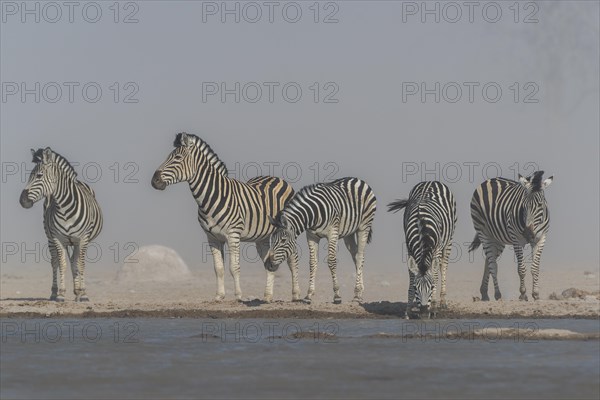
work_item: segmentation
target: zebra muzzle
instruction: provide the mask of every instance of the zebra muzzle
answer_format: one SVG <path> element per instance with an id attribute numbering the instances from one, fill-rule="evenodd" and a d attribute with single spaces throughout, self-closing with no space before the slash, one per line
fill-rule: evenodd
<path id="1" fill-rule="evenodd" d="M 279 264 L 274 264 L 272 260 L 272 256 L 270 254 L 264 262 L 264 268 L 271 272 L 274 272 L 278 270 Z"/>
<path id="2" fill-rule="evenodd" d="M 167 187 L 166 183 L 162 180 L 161 175 L 161 171 L 157 170 L 154 174 L 151 181 L 152 187 L 158 190 L 163 190 Z"/>
<path id="3" fill-rule="evenodd" d="M 23 190 L 20 196 L 20 200 L 19 200 L 22 207 L 27 209 L 32 207 L 33 205 L 33 201 L 29 199 L 28 194 L 29 196 L 28 190 Z"/>

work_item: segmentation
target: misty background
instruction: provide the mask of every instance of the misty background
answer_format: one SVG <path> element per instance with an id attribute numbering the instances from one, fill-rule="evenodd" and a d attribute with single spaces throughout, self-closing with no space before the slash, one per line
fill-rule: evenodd
<path id="1" fill-rule="evenodd" d="M 57 14 L 43 3 L 28 2 L 28 7 L 40 6 L 40 22 L 18 9 L 22 3 L 2 2 L 1 51 L 2 108 L 0 121 L 2 172 L 1 209 L 2 268 L 50 269 L 49 263 L 26 251 L 45 246 L 41 203 L 26 211 L 17 202 L 32 167 L 30 149 L 49 146 L 75 164 L 80 178 L 94 188 L 104 214 L 104 230 L 96 241 L 102 253 L 88 268 L 117 268 L 138 245 L 159 244 L 174 248 L 192 269 L 213 269 L 205 235 L 197 221 L 197 207 L 185 182 L 157 192 L 149 185 L 152 174 L 171 150 L 175 133 L 182 131 L 197 134 L 208 142 L 236 177 L 246 179 L 268 173 L 288 179 L 296 190 L 316 181 L 349 176 L 361 177 L 373 187 L 378 200 L 373 242 L 367 249 L 365 273 L 390 272 L 407 276 L 401 214 L 388 214 L 386 204 L 407 195 L 418 181 L 438 179 L 452 188 L 458 205 L 457 247 L 450 267 L 480 277 L 484 259 L 479 251 L 471 261 L 465 252 L 474 234 L 468 205 L 475 187 L 487 178 L 499 175 L 513 179 L 541 168 L 556 179 L 546 192 L 551 216 L 550 232 L 542 258 L 542 270 L 599 270 L 599 2 L 520 2 L 516 16 L 513 2 L 499 2 L 502 14 L 498 22 L 489 22 L 481 15 L 486 2 L 479 3 L 471 23 L 465 6 L 460 19 L 451 23 L 456 11 L 439 2 L 440 19 L 420 13 L 421 2 L 296 2 L 283 17 L 287 2 L 279 2 L 269 23 L 268 7 L 261 6 L 262 18 L 252 24 L 256 11 L 244 2 L 227 2 L 227 8 L 241 10 L 238 24 L 234 15 L 221 15 L 222 2 L 181 1 L 121 2 L 116 17 L 113 2 L 99 2 L 103 16 L 95 23 L 87 22 L 81 14 L 86 2 L 74 10 L 72 23 L 65 7 L 58 22 L 46 22 Z M 264 273 L 252 245 L 245 245 L 246 261 L 242 261 L 242 277 Z M 511 250 L 506 250 L 499 273 L 517 274 Z M 406 93 L 425 82 L 427 90 L 440 83 L 439 97 Z M 503 92 L 497 102 L 485 100 L 481 87 L 490 83 Z M 234 95 L 208 94 L 223 82 L 232 90 L 239 81 L 239 103 Z M 342 248 L 340 274 L 355 270 L 346 251 Z M 301 271 L 308 271 L 305 237 L 301 235 Z M 35 92 L 35 82 L 41 83 L 39 91 L 21 97 L 22 84 Z M 471 103 L 465 82 L 477 83 Z M 76 82 L 71 103 L 65 82 Z M 303 92 L 297 102 L 289 101 L 298 86 Z M 264 82 L 274 82 L 273 103 Z M 296 23 L 285 21 L 295 19 L 296 4 L 303 11 Z M 462 97 L 454 103 L 456 86 L 462 87 Z M 81 87 L 92 82 L 86 101 Z M 53 81 L 62 88 L 62 96 L 53 102 L 57 95 Z M 99 86 L 103 92 L 95 103 L 94 89 Z M 293 87 L 284 95 L 281 88 L 291 81 Z M 256 99 L 256 86 L 262 87 L 262 98 Z"/>

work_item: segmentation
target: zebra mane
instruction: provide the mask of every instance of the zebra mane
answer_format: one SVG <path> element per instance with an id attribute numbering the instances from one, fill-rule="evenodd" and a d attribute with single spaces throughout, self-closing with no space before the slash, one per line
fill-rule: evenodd
<path id="1" fill-rule="evenodd" d="M 58 153 L 53 150 L 50 150 L 52 154 L 52 159 L 58 166 L 60 170 L 64 172 L 69 176 L 73 178 L 77 177 L 77 173 L 74 168 L 67 159 Z M 43 157 L 43 153 L 45 149 L 39 148 L 33 155 L 32 162 L 38 164 L 42 162 Z"/>
<path id="2" fill-rule="evenodd" d="M 193 134 L 183 132 L 177 133 L 173 144 L 175 148 L 176 147 L 180 147 L 184 145 L 182 142 L 182 138 L 184 134 L 188 137 L 187 138 L 192 140 L 194 144 L 205 156 L 208 161 L 217 171 L 223 175 L 227 176 L 228 172 L 227 168 L 225 164 L 218 156 L 210 146 L 209 144 L 199 137 Z"/>
<path id="3" fill-rule="evenodd" d="M 544 172 L 545 171 L 535 171 L 530 179 L 531 185 L 531 191 L 533 192 L 542 190 L 542 184 L 543 180 L 542 179 Z"/>
<path id="4" fill-rule="evenodd" d="M 317 185 L 316 183 L 312 183 L 314 184 L 310 184 L 303 187 L 297 192 L 297 195 L 304 194 L 306 194 L 312 192 Z M 294 197 L 296 197 L 295 195 Z"/>

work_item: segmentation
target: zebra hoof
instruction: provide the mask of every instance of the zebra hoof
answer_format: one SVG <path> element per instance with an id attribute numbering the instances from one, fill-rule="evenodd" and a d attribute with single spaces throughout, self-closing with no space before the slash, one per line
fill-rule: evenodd
<path id="1" fill-rule="evenodd" d="M 83 302 L 89 302 L 89 299 L 87 295 L 83 295 L 81 296 L 77 299 L 76 300 L 76 301 Z"/>
<path id="2" fill-rule="evenodd" d="M 342 302 L 341 298 L 334 298 L 333 303 L 336 304 L 341 304 Z"/>
<path id="3" fill-rule="evenodd" d="M 216 297 L 215 295 L 214 301 L 217 302 L 221 302 L 225 299 L 225 295 L 217 295 Z"/>
<path id="4" fill-rule="evenodd" d="M 482 295 L 481 300 L 482 301 L 488 301 L 490 300 L 488 295 L 486 294 L 487 295 Z"/>
<path id="5" fill-rule="evenodd" d="M 271 297 L 264 297 L 263 299 L 263 303 L 268 304 L 273 302 L 273 298 Z"/>
<path id="6" fill-rule="evenodd" d="M 524 301 L 528 301 L 528 296 L 526 294 L 522 294 L 521 296 L 520 294 L 519 300 Z"/>
<path id="7" fill-rule="evenodd" d="M 539 293 L 532 293 L 532 296 L 534 300 L 539 300 Z"/>
<path id="8" fill-rule="evenodd" d="M 495 294 L 495 300 L 501 300 L 501 296 L 502 297 L 500 293 L 500 292 L 496 293 Z"/>
<path id="9" fill-rule="evenodd" d="M 307 298 L 302 299 L 301 301 L 306 304 L 310 304 L 312 303 L 312 299 L 307 297 Z"/>
<path id="10" fill-rule="evenodd" d="M 354 297 L 352 301 L 352 302 L 361 303 L 363 302 L 363 298 L 361 297 Z M 340 301 L 341 303 L 341 300 Z"/>
<path id="11" fill-rule="evenodd" d="M 64 296 L 57 296 L 55 299 L 56 302 L 65 302 L 65 300 Z"/>
<path id="12" fill-rule="evenodd" d="M 56 301 L 57 297 L 57 295 L 56 294 L 52 294 L 49 299 L 51 301 Z"/>
<path id="13" fill-rule="evenodd" d="M 298 297 L 294 297 L 293 299 L 292 297 L 292 302 L 296 302 L 296 303 L 300 302 L 304 302 L 304 299 L 302 299 Z"/>

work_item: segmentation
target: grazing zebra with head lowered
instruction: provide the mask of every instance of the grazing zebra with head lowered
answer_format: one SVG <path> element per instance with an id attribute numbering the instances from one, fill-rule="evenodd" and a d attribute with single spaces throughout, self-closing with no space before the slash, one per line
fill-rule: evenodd
<path id="1" fill-rule="evenodd" d="M 85 258 L 88 244 L 98 236 L 102 228 L 103 222 L 102 214 L 93 190 L 86 184 L 77 180 L 75 171 L 69 162 L 63 157 L 48 147 L 36 151 L 32 149 L 33 161 L 36 165 L 32 171 L 28 182 L 20 197 L 20 204 L 25 208 L 31 208 L 34 203 L 45 197 L 44 208 L 44 229 L 49 242 L 53 272 L 53 282 L 50 300 L 64 302 L 65 288 L 65 272 L 67 264 L 68 247 L 72 245 L 72 252 L 70 260 L 74 283 L 74 293 L 77 301 L 88 301 L 84 277 Z"/>
<path id="2" fill-rule="evenodd" d="M 488 293 L 489 274 L 493 277 L 495 292 L 495 299 L 499 300 L 501 296 L 497 278 L 497 260 L 506 245 L 512 245 L 517 259 L 520 282 L 520 300 L 528 300 L 525 285 L 525 275 L 526 271 L 523 258 L 523 248 L 525 244 L 531 244 L 533 261 L 531 268 L 533 283 L 532 296 L 536 301 L 539 297 L 538 280 L 540 259 L 549 226 L 549 213 L 543 190 L 553 182 L 553 176 L 543 180 L 544 171 L 536 171 L 531 176 L 526 178 L 519 175 L 519 182 L 501 178 L 496 178 L 485 181 L 474 192 L 471 203 L 471 214 L 476 234 L 469 251 L 475 250 L 483 243 L 485 258 L 485 269 L 480 290 L 483 301 L 489 300 Z"/>
<path id="3" fill-rule="evenodd" d="M 408 318 L 416 297 L 416 303 L 421 312 L 426 311 L 430 312 L 437 310 L 435 296 L 439 270 L 441 274 L 440 307 L 446 307 L 446 271 L 456 223 L 456 204 L 453 194 L 447 186 L 437 181 L 419 182 L 411 191 L 408 199 L 393 202 L 388 205 L 390 213 L 406 208 L 404 215 L 404 227 L 407 247 L 409 256 L 408 261 L 410 280 L 408 294 L 408 302 L 404 318 Z"/>
<path id="4" fill-rule="evenodd" d="M 259 177 L 251 179 L 245 183 L 229 177 L 227 169 L 225 165 L 207 143 L 197 136 L 185 133 L 178 133 L 175 138 L 174 144 L 175 148 L 154 174 L 151 185 L 156 189 L 163 190 L 169 185 L 184 181 L 188 182 L 193 196 L 198 205 L 198 220 L 207 235 L 214 261 L 214 267 L 217 279 L 217 292 L 215 300 L 220 301 L 225 298 L 224 281 L 224 246 L 227 242 L 230 258 L 230 271 L 234 279 L 236 300 L 241 301 L 242 295 L 239 278 L 240 274 L 240 242 L 252 241 L 256 243 L 258 253 L 267 269 L 267 283 L 264 296 L 265 301 L 271 301 L 273 295 L 274 273 L 268 260 L 269 236 L 274 229 L 271 225 L 268 218 L 276 215 L 293 196 L 293 189 L 288 183 L 281 179 L 273 177 Z M 292 275 L 292 300 L 299 301 L 299 290 L 297 278 L 298 264 L 297 252 L 293 252 L 287 259 Z"/>
<path id="5" fill-rule="evenodd" d="M 356 178 L 343 178 L 327 183 L 320 183 L 304 187 L 297 193 L 289 204 L 271 221 L 277 228 L 271 236 L 271 246 L 270 259 L 275 268 L 297 250 L 297 237 L 306 229 L 310 256 L 310 276 L 308 293 L 304 301 L 310 302 L 315 290 L 315 278 L 318 260 L 318 246 L 321 238 L 328 238 L 328 264 L 332 275 L 334 296 L 334 303 L 339 304 L 341 300 L 336 271 L 336 258 L 338 239 L 344 239 L 345 244 L 351 254 L 356 267 L 356 280 L 353 301 L 362 301 L 364 287 L 362 274 L 366 244 L 370 243 L 372 235 L 372 225 L 376 209 L 376 198 L 371 188 L 363 181 Z"/>

